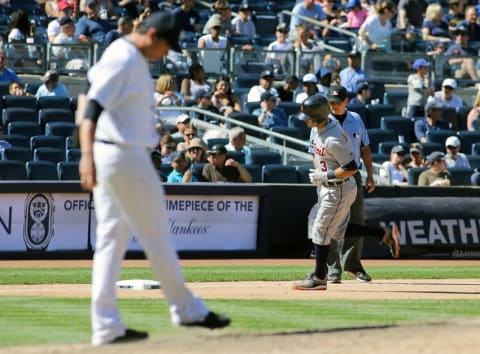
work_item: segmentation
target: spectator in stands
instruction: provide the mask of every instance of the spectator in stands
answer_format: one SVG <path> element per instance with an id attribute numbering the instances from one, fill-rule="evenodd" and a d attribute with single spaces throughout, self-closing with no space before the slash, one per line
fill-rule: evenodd
<path id="1" fill-rule="evenodd" d="M 359 36 L 361 39 L 361 51 L 388 51 L 391 47 L 391 40 L 392 26 L 391 21 L 395 13 L 395 7 L 394 3 L 387 0 L 379 1 L 375 6 L 375 12 L 370 14 L 360 28 L 358 32 Z"/>
<path id="2" fill-rule="evenodd" d="M 336 0 L 324 0 L 322 3 L 322 8 L 324 13 L 326 17 L 326 23 L 331 26 L 342 27 L 345 21 L 344 21 L 336 4 Z M 330 29 L 325 26 L 321 31 L 321 37 L 326 38 L 331 34 Z M 334 32 L 333 35 L 337 35 L 337 32 Z"/>
<path id="3" fill-rule="evenodd" d="M 248 3 L 242 3 L 238 9 L 238 15 L 232 20 L 232 24 L 234 28 L 233 34 L 236 34 L 248 36 L 252 38 L 256 35 L 256 28 L 254 23 L 251 18 L 251 10 Z"/>
<path id="4" fill-rule="evenodd" d="M 104 29 L 99 22 L 98 11 L 98 5 L 96 0 L 86 0 L 86 6 L 84 15 L 80 18 L 78 20 L 76 24 L 76 34 L 81 42 L 104 43 L 106 34 Z"/>
<path id="5" fill-rule="evenodd" d="M 192 175 L 191 169 L 187 169 L 187 162 L 186 157 L 184 152 L 177 151 L 173 153 L 172 158 L 171 165 L 173 169 L 169 174 L 167 178 L 167 183 L 176 183 L 195 182 L 199 181 Z"/>
<path id="6" fill-rule="evenodd" d="M 197 137 L 192 139 L 191 140 L 188 145 L 187 149 L 186 154 L 187 161 L 189 166 L 195 163 L 202 163 L 207 162 L 207 147 L 203 140 Z"/>
<path id="7" fill-rule="evenodd" d="M 59 1 L 57 7 L 58 5 L 58 11 L 56 15 L 55 15 L 57 18 L 49 22 L 48 26 L 47 27 L 47 33 L 49 42 L 53 42 L 56 37 L 60 32 L 61 27 L 60 24 L 60 20 L 64 17 L 70 17 L 72 14 L 72 6 L 66 1 Z"/>
<path id="8" fill-rule="evenodd" d="M 430 78 L 430 69 L 431 63 L 422 58 L 413 61 L 412 68 L 416 71 L 414 74 L 410 74 L 407 79 L 408 88 L 407 109 L 407 114 L 409 118 L 421 116 L 425 115 L 424 106 L 429 96 L 433 96 L 434 92 L 434 88 L 432 80 Z"/>
<path id="9" fill-rule="evenodd" d="M 347 18 L 346 27 L 350 29 L 356 29 L 360 28 L 368 16 L 368 12 L 362 7 L 360 0 L 349 0 L 346 6 L 347 10 L 348 10 L 347 14 Z"/>
<path id="10" fill-rule="evenodd" d="M 294 95 L 298 87 L 299 82 L 299 78 L 295 75 L 290 75 L 285 78 L 285 82 L 281 85 L 275 86 L 276 91 L 277 89 L 279 99 L 280 101 L 291 102 L 294 100 Z"/>
<path id="11" fill-rule="evenodd" d="M 275 67 L 287 68 L 289 66 L 285 62 L 288 58 L 286 51 L 291 51 L 294 49 L 294 45 L 288 38 L 288 29 L 286 23 L 279 23 L 276 28 L 276 40 L 270 43 L 267 47 L 267 51 L 269 51 L 266 56 L 266 60 L 268 64 L 272 64 Z"/>
<path id="12" fill-rule="evenodd" d="M 309 34 L 307 26 L 304 24 L 302 24 L 297 27 L 297 38 L 294 44 L 295 50 L 301 52 L 300 61 L 301 69 L 305 72 L 313 72 L 315 65 L 315 58 L 318 58 L 318 53 L 315 53 L 321 50 L 320 49 L 313 40 L 309 38 Z M 312 51 L 314 53 L 308 53 Z"/>
<path id="13" fill-rule="evenodd" d="M 5 49 L 0 47 L 0 82 L 8 82 L 16 81 L 21 83 L 22 81 L 16 74 L 13 70 L 8 67 L 7 66 L 7 58 Z"/>
<path id="14" fill-rule="evenodd" d="M 233 151 L 240 152 L 244 154 L 245 161 L 246 165 L 251 163 L 251 151 L 250 147 L 246 145 L 246 137 L 245 130 L 241 127 L 237 127 L 230 128 L 229 133 L 229 143 L 224 147 L 229 151 Z"/>
<path id="15" fill-rule="evenodd" d="M 382 165 L 384 170 L 379 171 L 383 177 L 388 177 L 390 182 L 392 185 L 403 186 L 408 185 L 407 179 L 408 177 L 408 173 L 406 169 L 403 165 L 406 151 L 402 145 L 395 145 L 391 150 L 390 157 L 390 161 L 385 161 Z M 385 170 L 388 173 L 385 176 Z"/>
<path id="16" fill-rule="evenodd" d="M 75 35 L 75 22 L 72 17 L 65 16 L 60 19 L 59 23 L 60 27 L 60 31 L 53 41 L 53 44 L 73 44 L 78 43 L 78 39 Z M 67 46 L 52 46 L 52 54 L 58 58 L 71 58 L 71 49 Z"/>
<path id="17" fill-rule="evenodd" d="M 464 104 L 462 99 L 458 95 L 454 94 L 457 88 L 457 84 L 456 80 L 451 78 L 446 78 L 448 79 L 443 80 L 442 85 L 440 91 L 435 92 L 434 99 L 442 103 L 446 107 L 452 107 L 457 110 L 463 107 Z"/>
<path id="18" fill-rule="evenodd" d="M 478 92 L 475 97 L 472 108 L 467 115 L 466 126 L 468 131 L 474 131 L 474 123 L 472 123 L 480 118 L 480 92 Z"/>
<path id="19" fill-rule="evenodd" d="M 206 181 L 213 182 L 240 182 L 251 183 L 252 178 L 249 172 L 239 163 L 233 159 L 227 159 L 226 157 L 227 151 L 225 146 L 217 144 L 207 151 L 208 159 L 209 163 L 206 164 L 203 169 L 202 174 Z"/>
<path id="20" fill-rule="evenodd" d="M 196 94 L 196 99 L 197 103 L 195 107 L 199 108 L 205 111 L 211 112 L 217 114 L 221 114 L 218 110 L 212 103 L 212 99 L 213 93 L 208 90 L 199 90 Z M 205 114 L 195 112 L 191 112 L 190 115 L 194 118 L 212 123 L 219 123 L 216 119 Z"/>
<path id="21" fill-rule="evenodd" d="M 184 141 L 177 144 L 177 151 L 186 151 L 190 143 L 193 138 L 197 137 L 197 128 L 192 124 L 186 124 L 184 128 L 183 135 Z"/>
<path id="22" fill-rule="evenodd" d="M 340 84 L 344 87 L 350 92 L 356 92 L 356 83 L 360 80 L 366 80 L 366 74 L 361 68 L 361 53 L 357 51 L 353 51 L 348 54 L 348 66 L 340 71 L 339 76 L 340 80 Z"/>
<path id="23" fill-rule="evenodd" d="M 408 26 L 412 26 L 417 29 L 422 28 L 424 18 L 427 7 L 429 2 L 425 0 L 399 0 L 397 10 L 398 11 L 397 22 L 397 28 L 400 30 L 404 30 L 408 28 Z"/>
<path id="24" fill-rule="evenodd" d="M 437 3 L 432 3 L 428 5 L 426 10 L 425 17 L 422 27 L 422 36 L 423 40 L 428 41 L 445 42 L 447 43 L 451 41 L 448 25 L 443 19 L 443 11 L 441 5 Z"/>
<path id="25" fill-rule="evenodd" d="M 117 24 L 117 28 L 110 31 L 106 33 L 104 44 L 107 46 L 113 42 L 115 40 L 123 36 L 130 34 L 133 30 L 133 22 L 131 18 L 127 16 L 123 16 L 118 19 Z"/>
<path id="26" fill-rule="evenodd" d="M 217 0 L 213 5 L 213 9 L 217 12 L 211 16 L 207 22 L 204 27 L 203 32 L 205 34 L 209 33 L 210 28 L 215 24 L 220 23 L 220 28 L 221 26 L 220 33 L 223 35 L 227 35 L 235 33 L 235 29 L 231 22 L 232 21 L 231 16 L 231 10 L 229 2 L 225 0 Z"/>
<path id="27" fill-rule="evenodd" d="M 404 33 L 404 37 L 400 42 L 400 52 L 414 53 L 421 50 L 417 47 L 419 46 L 417 40 L 417 31 L 414 26 L 408 26 Z M 439 53 L 435 52 L 431 54 L 427 53 L 427 55 L 443 54 L 443 51 Z M 440 42 L 436 42 L 435 44 L 436 44 L 440 43 L 443 47 L 444 49 L 444 43 Z"/>
<path id="28" fill-rule="evenodd" d="M 51 96 L 70 97 L 67 87 L 63 84 L 59 82 L 59 75 L 57 71 L 53 69 L 49 69 L 42 77 L 41 80 L 43 84 L 39 87 L 35 95 L 37 98 L 47 96 Z"/>
<path id="29" fill-rule="evenodd" d="M 424 158 L 423 150 L 423 146 L 419 143 L 414 143 L 410 144 L 409 150 L 410 156 L 410 162 L 405 166 L 407 169 L 414 168 L 421 168 L 426 166 Z"/>
<path id="30" fill-rule="evenodd" d="M 157 79 L 156 84 L 156 90 L 154 96 L 157 106 L 173 106 L 171 105 L 181 106 L 183 101 L 183 97 L 176 90 L 176 85 L 175 78 L 170 74 L 163 74 Z"/>
<path id="31" fill-rule="evenodd" d="M 159 146 L 156 151 L 159 151 L 162 165 L 163 164 L 170 164 L 172 160 L 172 156 L 176 149 L 176 143 L 174 139 L 169 133 L 165 134 L 161 137 Z"/>
<path id="32" fill-rule="evenodd" d="M 209 21 L 210 25 L 209 30 L 210 33 L 202 36 L 198 39 L 198 48 L 221 49 L 227 48 L 227 38 L 221 35 L 221 23 L 219 19 L 213 19 L 215 20 Z"/>
<path id="33" fill-rule="evenodd" d="M 430 168 L 423 172 L 419 174 L 417 185 L 420 186 L 433 186 L 446 187 L 454 185 L 454 180 L 450 173 L 447 169 L 445 158 L 446 158 L 444 153 L 438 151 L 434 151 L 427 157 L 427 161 L 430 167 Z"/>
<path id="34" fill-rule="evenodd" d="M 33 38 L 35 34 L 31 32 L 32 27 L 27 13 L 23 9 L 18 9 L 13 12 L 8 26 L 8 34 L 7 38 L 9 43 L 18 42 L 26 42 L 28 38 Z"/>
<path id="35" fill-rule="evenodd" d="M 477 72 L 475 60 L 472 58 L 477 56 L 477 50 L 470 46 L 470 39 L 468 31 L 465 26 L 461 25 L 456 28 L 455 32 L 455 42 L 449 46 L 445 53 L 448 58 L 448 63 L 455 77 L 459 79 L 467 77 L 473 80 L 478 80 L 479 76 Z"/>
<path id="36" fill-rule="evenodd" d="M 465 9 L 465 20 L 457 24 L 459 25 L 456 26 L 464 26 L 467 30 L 469 37 L 471 41 L 480 41 L 480 26 L 477 22 L 477 11 L 475 6 L 467 6 Z"/>
<path id="37" fill-rule="evenodd" d="M 164 0 L 166 1 L 162 1 L 157 4 L 158 11 L 164 11 L 169 12 L 175 9 L 176 0 Z"/>
<path id="38" fill-rule="evenodd" d="M 181 0 L 180 6 L 172 10 L 171 14 L 176 16 L 177 20 L 180 25 L 181 30 L 189 32 L 193 32 L 200 33 L 200 17 L 198 13 L 194 8 L 195 2 L 194 0 Z"/>
<path id="39" fill-rule="evenodd" d="M 303 0 L 295 5 L 292 11 L 293 15 L 299 15 L 310 18 L 323 23 L 327 24 L 327 18 L 325 14 L 321 5 L 315 3 L 314 0 Z M 308 22 L 301 19 L 296 16 L 291 16 L 290 25 L 290 30 L 289 32 L 291 36 L 295 36 L 295 32 L 298 25 L 305 23 L 308 27 L 311 39 L 317 40 L 320 36 L 322 29 L 316 26 L 313 26 Z"/>
<path id="40" fill-rule="evenodd" d="M 62 10 L 62 3 L 66 3 L 72 7 L 73 10 L 73 0 L 47 0 L 45 3 L 45 7 L 44 7 L 47 17 L 59 17 L 59 14 Z"/>
<path id="41" fill-rule="evenodd" d="M 310 73 L 303 75 L 302 82 L 302 88 L 303 92 L 297 95 L 295 100 L 297 103 L 301 103 L 307 98 L 319 92 L 317 85 L 318 83 L 317 75 Z"/>
<path id="42" fill-rule="evenodd" d="M 177 116 L 175 120 L 175 124 L 177 131 L 172 134 L 172 138 L 178 139 L 182 138 L 183 140 L 185 126 L 191 123 L 190 115 L 183 113 Z"/>
<path id="43" fill-rule="evenodd" d="M 464 9 L 464 4 L 463 0 L 449 0 L 448 3 L 448 11 L 445 15 L 444 19 L 447 23 L 451 32 L 454 32 L 456 28 L 459 23 L 465 20 Z"/>
<path id="44" fill-rule="evenodd" d="M 113 4 L 111 0 L 96 0 L 98 9 L 98 17 L 103 20 L 111 19 L 115 19 L 118 15 Z M 79 8 L 80 12 L 86 12 L 87 3 L 90 1 L 86 0 L 80 0 L 79 3 Z"/>
<path id="45" fill-rule="evenodd" d="M 269 91 L 276 96 L 278 96 L 277 90 L 273 87 L 274 75 L 272 71 L 268 70 L 264 70 L 260 75 L 259 85 L 252 86 L 249 91 L 247 97 L 247 102 L 260 102 L 261 98 L 260 97 L 263 92 Z"/>
<path id="46" fill-rule="evenodd" d="M 415 121 L 414 126 L 414 130 L 416 138 L 420 143 L 424 143 L 427 141 L 426 136 L 426 131 L 431 130 L 450 129 L 449 123 L 442 119 L 441 118 L 443 110 L 443 104 L 435 100 L 431 100 L 426 103 L 424 110 L 426 117 Z"/>
<path id="47" fill-rule="evenodd" d="M 26 94 L 25 91 L 23 84 L 17 81 L 12 81 L 8 86 L 8 94 L 11 95 L 19 96 L 23 96 Z"/>
<path id="48" fill-rule="evenodd" d="M 355 93 L 356 91 L 356 96 L 349 101 L 350 106 L 351 105 L 360 105 L 364 106 L 369 102 L 371 95 L 371 88 L 370 84 L 366 81 L 362 80 L 358 81 L 357 80 L 356 86 Z"/>
<path id="49" fill-rule="evenodd" d="M 214 91 L 212 99 L 212 104 L 222 115 L 227 116 L 233 112 L 241 112 L 241 108 L 240 101 L 238 97 L 232 93 L 231 89 L 231 85 L 228 76 L 221 75 L 217 79 L 214 86 Z"/>
<path id="50" fill-rule="evenodd" d="M 255 109 L 252 114 L 258 116 L 258 125 L 264 129 L 268 129 L 276 127 L 284 127 L 288 126 L 288 118 L 282 108 L 277 107 L 277 102 L 278 96 L 268 91 L 261 94 L 260 108 Z"/>
<path id="51" fill-rule="evenodd" d="M 205 91 L 211 91 L 212 87 L 211 86 L 206 79 L 206 75 L 205 71 L 203 67 L 200 63 L 193 63 L 188 67 L 189 76 L 188 78 L 184 78 L 181 83 L 181 93 L 185 99 L 196 99 L 197 97 L 196 95 L 200 90 Z"/>
<path id="52" fill-rule="evenodd" d="M 450 136 L 445 140 L 446 154 L 445 161 L 448 168 L 456 167 L 465 168 L 471 168 L 469 161 L 466 155 L 460 152 L 461 144 L 460 139 L 456 136 Z"/>

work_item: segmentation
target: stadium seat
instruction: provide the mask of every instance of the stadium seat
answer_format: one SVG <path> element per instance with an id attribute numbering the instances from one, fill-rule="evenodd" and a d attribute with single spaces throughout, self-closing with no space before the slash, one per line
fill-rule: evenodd
<path id="1" fill-rule="evenodd" d="M 58 180 L 58 174 L 56 164 L 52 162 L 48 161 L 26 161 L 26 167 L 27 175 L 29 180 Z"/>
<path id="2" fill-rule="evenodd" d="M 367 129 L 367 131 L 370 141 L 370 146 L 372 153 L 378 153 L 379 143 L 385 141 L 396 141 L 397 139 L 396 133 L 392 130 L 383 129 L 377 128 L 379 129 Z"/>
<path id="3" fill-rule="evenodd" d="M 38 90 L 38 88 L 43 84 L 40 82 L 27 82 L 25 85 L 25 91 L 29 94 L 33 96 L 35 96 L 35 95 Z"/>
<path id="4" fill-rule="evenodd" d="M 240 163 L 240 164 L 244 164 L 245 162 L 245 155 L 243 152 L 237 151 L 227 151 L 227 159 L 231 158 Z"/>
<path id="5" fill-rule="evenodd" d="M 435 151 L 438 151 L 442 152 L 446 149 L 445 148 L 444 144 L 436 142 L 424 142 L 426 143 L 422 143 L 423 148 L 423 152 L 425 157 L 431 153 Z"/>
<path id="6" fill-rule="evenodd" d="M 262 181 L 262 166 L 260 165 L 246 164 L 242 166 L 250 173 L 250 174 L 252 178 L 252 183 L 261 183 Z"/>
<path id="7" fill-rule="evenodd" d="M 272 127 L 270 131 L 290 137 L 297 139 L 302 140 L 302 133 L 300 128 L 292 127 Z M 296 149 L 306 151 L 307 147 L 291 142 L 285 140 L 279 137 L 271 136 L 271 142 L 278 144 L 283 146 L 285 143 L 285 146 Z"/>
<path id="8" fill-rule="evenodd" d="M 229 115 L 229 118 L 234 119 L 239 121 L 259 128 L 258 124 L 258 120 L 257 116 L 251 114 L 239 112 L 234 112 Z M 256 137 L 263 138 L 264 134 L 260 132 L 256 131 L 253 130 L 247 127 L 242 127 L 244 128 L 247 135 L 250 135 Z"/>
<path id="9" fill-rule="evenodd" d="M 367 115 L 367 128 L 372 129 L 376 128 L 380 128 L 381 120 L 382 116 L 388 116 L 395 115 L 395 106 L 388 104 L 377 104 L 373 105 L 370 104 L 366 105 Z"/>
<path id="10" fill-rule="evenodd" d="M 480 143 L 480 131 L 473 131 L 461 130 L 463 131 L 458 131 L 457 134 L 461 141 L 461 152 L 468 154 L 471 152 L 473 144 Z"/>
<path id="11" fill-rule="evenodd" d="M 472 127 L 473 131 L 480 131 L 480 119 L 475 119 L 472 123 Z"/>
<path id="12" fill-rule="evenodd" d="M 278 164 L 267 164 L 262 166 L 262 183 L 298 183 L 296 168 L 294 166 Z"/>
<path id="13" fill-rule="evenodd" d="M 45 108 L 39 110 L 38 115 L 38 121 L 40 125 L 44 128 L 47 123 L 56 122 L 67 122 L 74 123 L 74 117 L 72 112 L 70 109 L 58 108 Z"/>
<path id="14" fill-rule="evenodd" d="M 457 120 L 459 125 L 458 128 L 459 131 L 468 129 L 467 128 L 466 126 L 467 116 L 468 114 L 472 108 L 472 106 L 466 105 L 464 105 L 457 110 Z"/>
<path id="15" fill-rule="evenodd" d="M 313 164 L 308 164 L 306 165 L 300 165 L 296 166 L 297 178 L 298 183 L 306 184 L 310 184 L 311 183 L 309 177 L 310 169 L 314 168 L 313 167 Z"/>
<path id="16" fill-rule="evenodd" d="M 1 135 L 1 140 L 4 140 L 8 142 L 13 146 L 20 147 L 30 147 L 30 145 L 29 138 L 26 136 L 18 134 L 3 134 L 5 135 Z"/>
<path id="17" fill-rule="evenodd" d="M 453 168 L 448 168 L 448 170 L 451 174 L 453 178 L 454 182 L 454 185 L 459 186 L 467 186 L 471 185 L 471 180 L 470 178 L 474 171 L 472 168 L 468 168 L 452 167 Z"/>
<path id="18" fill-rule="evenodd" d="M 76 127 L 75 123 L 71 122 L 50 122 L 45 125 L 45 134 L 48 135 L 55 135 L 62 136 L 65 138 L 69 136 L 73 136 L 73 133 L 76 128 Z"/>
<path id="19" fill-rule="evenodd" d="M 78 162 L 76 161 L 66 162 L 68 161 L 57 162 L 57 168 L 58 178 L 61 180 L 80 180 L 78 166 Z"/>
<path id="20" fill-rule="evenodd" d="M 222 145 L 226 145 L 229 143 L 229 139 L 227 138 L 212 138 L 207 140 L 207 144 L 208 148 L 212 148 L 213 146 L 218 144 Z"/>
<path id="21" fill-rule="evenodd" d="M 203 169 L 206 164 L 205 162 L 197 162 L 193 164 L 192 164 L 191 168 L 192 172 L 192 175 L 196 177 L 199 181 L 203 181 L 205 180 L 203 176 Z"/>
<path id="22" fill-rule="evenodd" d="M 308 140 L 310 136 L 310 128 L 306 125 L 305 121 L 298 119 L 298 115 L 290 115 L 288 119 L 288 126 L 294 128 L 300 129 L 301 137 L 301 139 L 306 140 Z"/>
<path id="23" fill-rule="evenodd" d="M 9 123 L 13 122 L 24 121 L 33 122 L 37 122 L 38 119 L 36 110 L 30 108 L 16 107 L 11 107 L 9 108 L 4 108 L 2 112 L 2 118 L 3 126 L 8 126 Z"/>
<path id="24" fill-rule="evenodd" d="M 480 155 L 467 155 L 468 160 L 470 164 L 471 168 L 476 169 L 480 169 Z"/>
<path id="25" fill-rule="evenodd" d="M 402 111 L 402 109 L 407 107 L 407 103 L 408 93 L 406 90 L 405 92 L 401 91 L 403 92 L 385 92 L 384 94 L 383 103 L 386 104 L 390 104 L 394 106 L 395 108 L 395 115 L 401 115 Z"/>
<path id="26" fill-rule="evenodd" d="M 3 98 L 3 107 L 6 108 L 15 107 L 28 108 L 36 110 L 37 105 L 37 101 L 36 97 L 32 96 L 23 96 L 9 95 L 5 95 Z"/>
<path id="27" fill-rule="evenodd" d="M 276 26 L 278 25 L 278 17 L 274 14 L 270 14 L 272 15 L 256 15 L 255 17 L 255 21 L 256 33 L 260 35 L 273 34 L 275 34 L 276 30 Z"/>
<path id="28" fill-rule="evenodd" d="M 456 131 L 452 130 L 427 130 L 426 135 L 426 141 L 429 142 L 439 143 L 443 145 L 444 146 L 446 140 L 449 136 L 456 135 Z M 442 151 L 444 150 L 443 148 Z"/>
<path id="29" fill-rule="evenodd" d="M 391 116 L 383 116 L 381 119 L 380 128 L 389 130 L 393 130 L 397 135 L 397 137 L 403 136 L 405 142 L 410 143 L 416 140 L 414 132 L 414 125 L 413 120 L 408 118 L 397 115 Z"/>
<path id="30" fill-rule="evenodd" d="M 347 106 L 347 110 L 357 113 L 361 118 L 363 122 L 365 127 L 367 128 L 368 123 L 367 118 L 368 115 L 366 107 L 363 105 L 357 104 L 359 105 L 353 104 L 348 104 Z"/>
<path id="31" fill-rule="evenodd" d="M 165 180 L 173 169 L 173 167 L 169 164 L 161 164 L 158 171 L 164 176 Z"/>
<path id="32" fill-rule="evenodd" d="M 385 81 L 382 79 L 376 79 L 372 77 L 368 77 L 368 81 L 371 87 L 371 100 L 375 100 L 378 99 L 380 103 L 384 103 L 383 100 L 385 92 L 386 92 L 385 87 Z M 390 70 L 391 68 L 391 62 L 390 64 Z"/>
<path id="33" fill-rule="evenodd" d="M 29 138 L 32 136 L 36 135 L 40 135 L 42 134 L 42 130 L 40 125 L 35 122 L 20 121 L 16 122 L 12 122 L 8 124 L 8 129 L 7 127 L 8 134 L 16 134 L 23 135 Z"/>
<path id="34" fill-rule="evenodd" d="M 56 148 L 65 149 L 65 140 L 63 137 L 51 135 L 35 135 L 37 136 L 32 136 L 30 139 L 30 147 L 33 152 L 36 148 L 45 147 L 52 147 Z"/>
<path id="35" fill-rule="evenodd" d="M 6 148 L 2 150 L 1 154 L 2 158 L 2 160 L 14 160 L 26 162 L 31 160 L 34 158 L 30 149 L 25 147 L 9 147 L 11 148 Z"/>
<path id="36" fill-rule="evenodd" d="M 442 119 L 448 122 L 449 122 L 450 126 L 452 130 L 457 131 L 460 129 L 460 124 L 458 120 L 458 116 L 457 111 L 455 108 L 451 107 L 444 107 L 443 110 L 442 115 Z"/>
<path id="37" fill-rule="evenodd" d="M 245 105 L 245 109 L 244 109 L 247 113 L 252 114 L 255 109 L 260 108 L 260 102 L 246 102 Z"/>
<path id="38" fill-rule="evenodd" d="M 280 153 L 272 151 L 264 150 L 252 150 L 251 153 L 251 164 L 254 165 L 258 165 L 262 166 L 268 164 L 281 164 L 282 162 L 281 156 Z"/>
<path id="39" fill-rule="evenodd" d="M 37 161 L 48 161 L 56 163 L 67 160 L 66 159 L 65 154 L 65 149 L 49 147 L 39 147 L 41 148 L 36 148 L 34 151 L 34 160 Z"/>
<path id="40" fill-rule="evenodd" d="M 408 182 L 408 185 L 417 185 L 419 176 L 423 171 L 427 170 L 427 167 L 413 167 L 409 169 L 408 170 L 408 174 L 407 178 Z"/>
<path id="41" fill-rule="evenodd" d="M 293 102 L 282 101 L 278 103 L 277 107 L 283 109 L 286 115 L 289 116 L 293 114 L 299 114 L 300 112 L 300 107 L 301 105 L 299 103 Z"/>
<path id="42" fill-rule="evenodd" d="M 72 111 L 71 106 L 71 100 L 69 97 L 55 96 L 44 96 L 38 98 L 37 103 L 38 110 L 40 110 L 48 108 L 57 108 L 66 109 Z"/>
<path id="43" fill-rule="evenodd" d="M 476 143 L 472 144 L 471 151 L 471 155 L 480 155 L 480 142 L 478 143 Z M 5 140 L 7 140 L 6 138 Z"/>
<path id="44" fill-rule="evenodd" d="M 26 171 L 25 162 L 14 160 L 8 161 L 10 160 L 0 160 L 0 180 L 28 180 L 27 172 Z"/>
<path id="45" fill-rule="evenodd" d="M 81 152 L 80 148 L 69 148 L 71 149 L 66 149 L 66 161 L 79 161 L 81 157 Z"/>
<path id="46" fill-rule="evenodd" d="M 70 98 L 70 108 L 72 112 L 76 112 L 77 111 L 78 101 L 78 96 L 74 96 Z"/>
<path id="47" fill-rule="evenodd" d="M 376 153 L 372 153 L 372 162 L 382 165 L 385 161 L 389 161 L 390 159 L 390 154 L 384 154 Z"/>
<path id="48" fill-rule="evenodd" d="M 390 155 L 391 151 L 394 146 L 401 145 L 403 146 L 407 154 L 408 154 L 409 149 L 409 145 L 405 143 L 402 144 L 397 141 L 382 141 L 381 143 L 380 141 L 378 148 L 378 152 L 381 154 L 386 154 Z"/>

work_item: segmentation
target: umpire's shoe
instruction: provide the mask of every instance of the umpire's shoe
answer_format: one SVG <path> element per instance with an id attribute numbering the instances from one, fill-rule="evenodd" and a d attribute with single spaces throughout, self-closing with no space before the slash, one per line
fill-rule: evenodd
<path id="1" fill-rule="evenodd" d="M 231 322 L 230 318 L 224 315 L 218 314 L 212 311 L 210 311 L 205 318 L 201 321 L 192 322 L 188 323 L 181 323 L 182 326 L 193 327 L 203 327 L 214 330 L 212 329 L 222 328 L 228 326 Z"/>
<path id="2" fill-rule="evenodd" d="M 398 227 L 394 224 L 393 228 L 389 226 L 384 227 L 385 233 L 385 234 L 382 239 L 381 244 L 383 243 L 389 247 L 391 254 L 393 258 L 399 258 L 400 253 L 400 249 L 399 232 Z"/>
<path id="3" fill-rule="evenodd" d="M 327 279 L 322 279 L 324 280 L 318 279 L 316 278 L 313 273 L 312 273 L 308 275 L 307 279 L 293 285 L 291 289 L 298 290 L 327 290 Z"/>
<path id="4" fill-rule="evenodd" d="M 115 338 L 111 341 L 106 344 L 116 344 L 132 342 L 139 341 L 147 339 L 149 335 L 148 334 L 147 332 L 138 331 L 131 329 L 126 329 L 125 334 L 117 337 Z"/>

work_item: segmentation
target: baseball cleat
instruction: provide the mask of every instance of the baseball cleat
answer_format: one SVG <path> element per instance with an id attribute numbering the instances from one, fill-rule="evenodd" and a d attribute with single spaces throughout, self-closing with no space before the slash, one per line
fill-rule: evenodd
<path id="1" fill-rule="evenodd" d="M 293 285 L 291 289 L 298 290 L 327 290 L 327 279 L 320 280 L 316 279 L 315 278 L 313 273 L 312 273 L 304 280 L 300 282 Z"/>
<path id="2" fill-rule="evenodd" d="M 147 332 L 138 331 L 131 329 L 126 329 L 125 334 L 117 337 L 115 338 L 111 341 L 106 344 L 114 344 L 132 342 L 139 341 L 147 339 L 149 335 L 148 334 Z"/>
<path id="3" fill-rule="evenodd" d="M 399 234 L 398 227 L 394 224 L 393 228 L 389 226 L 384 227 L 385 233 L 383 237 L 381 242 L 389 247 L 391 254 L 393 258 L 399 258 L 400 252 L 400 247 Z"/>
<path id="4" fill-rule="evenodd" d="M 355 274 L 355 276 L 356 280 L 362 282 L 367 283 L 372 281 L 372 279 L 370 275 L 366 272 L 364 271 L 360 271 Z"/>
<path id="5" fill-rule="evenodd" d="M 213 329 L 222 328 L 227 326 L 230 324 L 231 320 L 226 316 L 210 311 L 205 318 L 201 321 L 192 322 L 188 323 L 181 323 L 182 326 L 193 327 L 204 327 L 209 329 Z"/>
<path id="6" fill-rule="evenodd" d="M 334 284 L 341 284 L 341 276 L 336 275 L 334 276 L 328 276 L 327 279 L 328 282 Z"/>

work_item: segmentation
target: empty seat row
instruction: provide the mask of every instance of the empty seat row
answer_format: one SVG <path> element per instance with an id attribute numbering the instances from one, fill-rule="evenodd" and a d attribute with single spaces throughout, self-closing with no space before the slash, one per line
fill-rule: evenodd
<path id="1" fill-rule="evenodd" d="M 8 123 L 6 130 L 8 134 L 22 135 L 28 138 L 33 136 L 45 134 L 46 135 L 52 135 L 61 136 L 65 138 L 73 135 L 73 133 L 76 128 L 75 123 L 71 122 L 52 122 L 46 123 L 44 129 L 42 128 L 41 124 L 36 122 L 22 121 Z"/>
<path id="2" fill-rule="evenodd" d="M 47 161 L 30 161 L 26 162 L 13 160 L 0 160 L 0 180 L 75 180 L 75 181 L 79 180 L 78 161 L 64 161 L 56 163 Z"/>
<path id="3" fill-rule="evenodd" d="M 0 155 L 2 160 L 14 160 L 26 162 L 31 160 L 38 161 L 48 161 L 57 163 L 63 161 L 78 161 L 80 158 L 80 149 L 76 148 L 70 149 L 66 149 L 51 147 L 42 147 L 36 148 L 32 151 L 30 148 L 22 147 L 10 147 L 2 150 Z"/>
<path id="4" fill-rule="evenodd" d="M 74 115 L 71 110 L 63 108 L 48 108 L 40 109 L 37 113 L 36 109 L 19 107 L 3 108 L 2 115 L 2 124 L 4 127 L 13 122 L 35 122 L 39 124 L 43 130 L 46 124 L 52 122 L 67 122 L 74 123 Z"/>
<path id="5" fill-rule="evenodd" d="M 17 107 L 24 108 L 28 108 L 32 109 L 37 110 L 48 108 L 59 108 L 71 110 L 73 112 L 75 112 L 77 107 L 77 97 L 46 96 L 37 98 L 34 96 L 27 96 L 5 95 L 0 100 L 0 107 L 1 109 Z"/>

